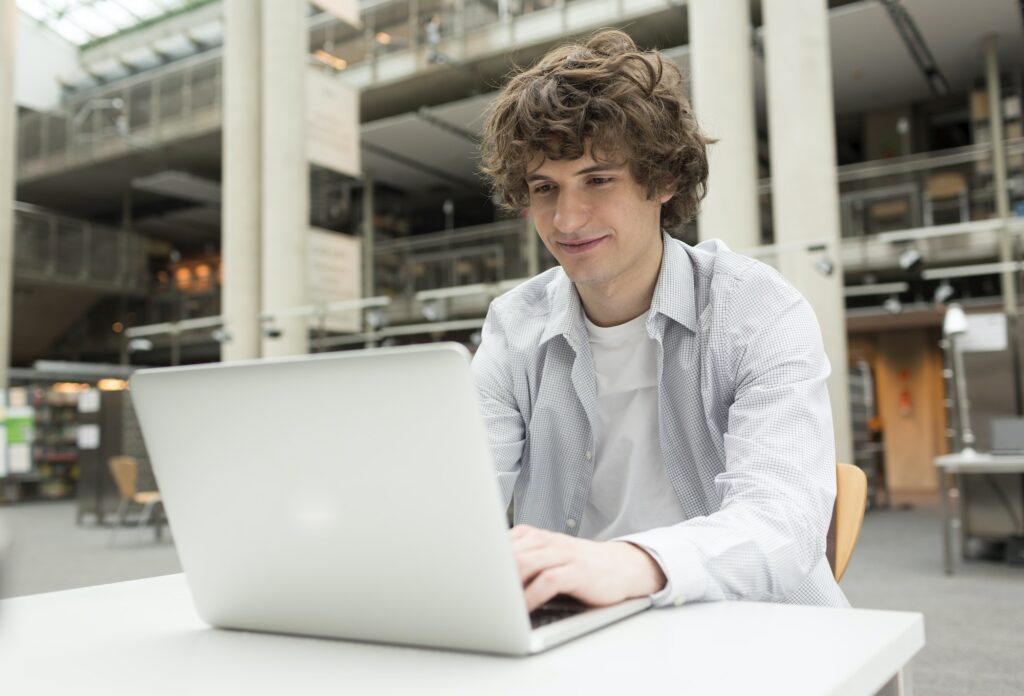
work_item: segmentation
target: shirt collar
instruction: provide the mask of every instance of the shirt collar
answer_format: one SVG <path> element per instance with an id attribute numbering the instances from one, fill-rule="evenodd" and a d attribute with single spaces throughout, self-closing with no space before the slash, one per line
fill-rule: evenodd
<path id="1" fill-rule="evenodd" d="M 695 288 L 692 262 L 683 245 L 662 231 L 663 251 L 662 264 L 652 300 L 650 315 L 662 314 L 694 332 L 697 328 Z M 571 345 L 575 346 L 577 340 L 582 340 L 586 335 L 581 300 L 573 284 L 563 271 L 549 287 L 549 295 L 551 299 L 551 310 L 540 340 L 542 344 L 559 335 L 565 336 Z"/>
<path id="2" fill-rule="evenodd" d="M 559 335 L 564 335 L 572 346 L 576 345 L 575 340 L 585 335 L 585 330 L 581 300 L 573 284 L 562 270 L 549 288 L 551 310 L 546 323 L 545 328 L 540 340 L 542 344 Z"/>
<path id="3" fill-rule="evenodd" d="M 697 317 L 693 263 L 683 244 L 663 232 L 662 235 L 664 248 L 662 264 L 651 305 L 651 316 L 659 312 L 693 332 L 697 331 Z"/>

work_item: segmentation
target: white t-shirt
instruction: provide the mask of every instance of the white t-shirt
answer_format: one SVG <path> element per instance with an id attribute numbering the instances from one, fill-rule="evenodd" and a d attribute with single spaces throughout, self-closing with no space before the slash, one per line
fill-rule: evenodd
<path id="1" fill-rule="evenodd" d="M 597 376 L 598 407 L 595 437 L 594 474 L 589 498 L 581 524 L 579 537 L 603 540 L 675 524 L 685 519 L 680 503 L 668 479 L 659 444 L 657 357 L 657 343 L 646 334 L 647 313 L 627 323 L 611 327 L 598 327 L 586 318 L 586 323 Z"/>

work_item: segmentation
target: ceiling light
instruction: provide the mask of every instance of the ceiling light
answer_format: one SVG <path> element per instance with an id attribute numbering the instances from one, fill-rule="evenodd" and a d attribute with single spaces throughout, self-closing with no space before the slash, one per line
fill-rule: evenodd
<path id="1" fill-rule="evenodd" d="M 223 328 L 218 328 L 211 332 L 211 338 L 218 343 L 223 344 L 230 342 L 232 339 L 230 332 Z"/>
<path id="2" fill-rule="evenodd" d="M 133 352 L 148 351 L 152 350 L 154 346 L 151 340 L 144 338 L 136 338 L 129 341 L 127 348 L 129 352 Z"/>
<path id="3" fill-rule="evenodd" d="M 339 71 L 347 69 L 347 61 L 332 54 L 322 49 L 320 49 L 314 52 L 313 57 L 317 60 Z"/>
<path id="4" fill-rule="evenodd" d="M 896 315 L 902 312 L 903 306 L 897 295 L 891 295 L 883 304 L 884 309 L 892 315 Z"/>
<path id="5" fill-rule="evenodd" d="M 922 264 L 923 260 L 923 256 L 918 249 L 911 247 L 902 252 L 898 259 L 899 266 L 904 270 L 917 270 Z"/>
<path id="6" fill-rule="evenodd" d="M 814 268 L 824 276 L 831 276 L 834 270 L 834 262 L 829 258 L 827 254 L 824 254 L 814 262 Z"/>
<path id="7" fill-rule="evenodd" d="M 965 313 L 960 305 L 956 303 L 951 303 L 946 310 L 943 322 L 943 334 L 947 336 L 952 336 L 966 333 L 968 327 Z"/>
<path id="8" fill-rule="evenodd" d="M 60 393 L 81 393 L 87 391 L 91 388 L 89 384 L 69 382 L 59 382 L 51 385 L 51 390 Z"/>
<path id="9" fill-rule="evenodd" d="M 933 296 L 933 300 L 935 304 L 944 304 L 955 292 L 953 287 L 946 279 L 937 286 Z"/>
<path id="10" fill-rule="evenodd" d="M 429 322 L 444 320 L 444 308 L 440 299 L 430 299 L 422 303 L 422 314 Z"/>
<path id="11" fill-rule="evenodd" d="M 387 318 L 385 314 L 378 310 L 367 311 L 365 317 L 365 321 L 368 327 L 373 330 L 377 330 L 381 328 L 386 324 Z"/>

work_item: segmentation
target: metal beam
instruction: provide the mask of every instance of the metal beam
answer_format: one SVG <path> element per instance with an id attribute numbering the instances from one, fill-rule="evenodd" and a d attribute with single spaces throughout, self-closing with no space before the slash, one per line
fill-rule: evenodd
<path id="1" fill-rule="evenodd" d="M 479 190 L 481 183 L 451 174 L 433 166 L 415 160 L 382 147 L 363 140 L 362 147 L 372 153 L 444 181 L 459 187 L 475 191 Z"/>
<path id="2" fill-rule="evenodd" d="M 425 106 L 419 108 L 415 115 L 420 119 L 425 122 L 449 133 L 466 140 L 477 146 L 480 142 L 480 137 L 476 134 L 468 130 L 454 124 L 450 123 L 436 115 L 433 110 Z"/>

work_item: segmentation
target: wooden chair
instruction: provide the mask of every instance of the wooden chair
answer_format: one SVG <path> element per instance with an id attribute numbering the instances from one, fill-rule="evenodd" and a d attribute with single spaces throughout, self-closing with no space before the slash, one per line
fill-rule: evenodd
<path id="1" fill-rule="evenodd" d="M 926 183 L 924 195 L 924 226 L 931 226 L 935 224 L 934 211 L 940 208 L 954 208 L 957 212 L 960 222 L 966 222 L 969 218 L 968 182 L 966 176 L 961 171 L 946 171 L 935 172 L 929 176 Z"/>
<path id="2" fill-rule="evenodd" d="M 858 466 L 840 463 L 837 467 L 837 492 L 832 519 L 827 537 L 827 557 L 837 583 L 844 574 L 857 542 L 861 529 L 867 500 L 867 477 Z"/>
<path id="3" fill-rule="evenodd" d="M 903 229 L 911 227 L 910 204 L 908 198 L 897 198 L 870 203 L 865 226 L 868 232 L 878 232 L 887 229 Z"/>
<path id="4" fill-rule="evenodd" d="M 138 491 L 137 487 L 138 473 L 138 464 L 135 457 L 127 456 L 113 456 L 108 461 L 108 466 L 117 486 L 121 499 L 117 514 L 117 522 L 112 531 L 110 543 L 113 543 L 118 527 L 125 526 L 129 507 L 134 504 L 144 506 L 138 520 L 137 527 L 141 527 L 150 520 L 157 505 L 161 504 L 161 494 L 157 491 Z M 157 519 L 157 538 L 159 538 L 159 527 L 162 521 Z"/>

